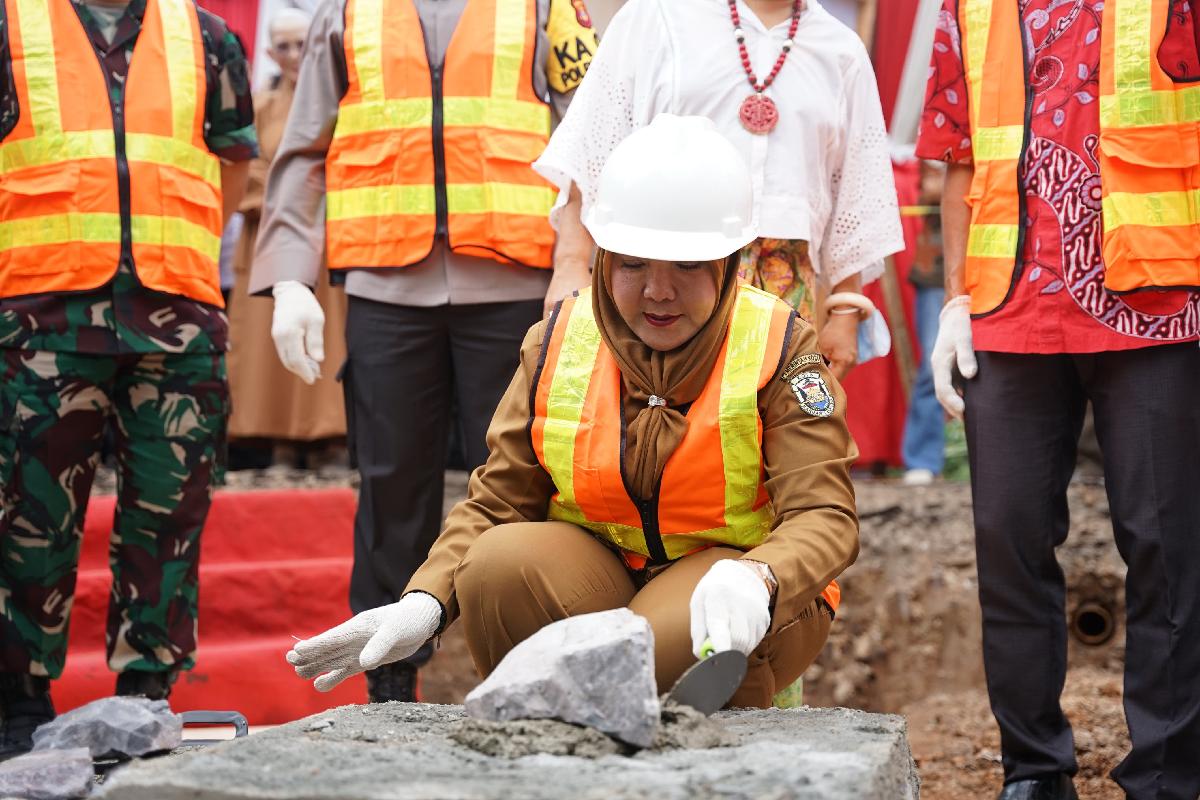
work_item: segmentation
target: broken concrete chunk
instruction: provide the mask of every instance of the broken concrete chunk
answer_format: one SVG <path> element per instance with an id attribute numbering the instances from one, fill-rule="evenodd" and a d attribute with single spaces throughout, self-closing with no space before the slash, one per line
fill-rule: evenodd
<path id="1" fill-rule="evenodd" d="M 169 750 L 179 746 L 182 738 L 182 722 L 180 717 L 172 712 L 166 700 L 152 700 L 142 697 L 107 697 L 87 704 L 62 715 L 38 728 L 33 735 L 34 751 L 73 748 L 87 748 L 93 758 L 112 756 L 136 757 L 154 752 Z"/>
<path id="2" fill-rule="evenodd" d="M 0 797 L 14 797 L 29 800 L 62 800 L 85 797 L 90 791 L 94 777 L 91 754 L 84 747 L 70 749 L 37 751 L 5 761 L 0 764 Z"/>
<path id="3" fill-rule="evenodd" d="M 500 722 L 521 719 L 555 719 L 593 728 L 639 747 L 648 747 L 653 743 L 660 710 L 655 683 L 653 634 L 648 621 L 625 608 L 572 617 L 547 626 L 511 650 L 490 676 L 466 697 L 466 712 L 474 718 Z"/>

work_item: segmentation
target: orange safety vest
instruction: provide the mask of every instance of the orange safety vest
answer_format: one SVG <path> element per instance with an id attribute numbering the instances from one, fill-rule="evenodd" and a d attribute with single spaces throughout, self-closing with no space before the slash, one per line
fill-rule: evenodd
<path id="1" fill-rule="evenodd" d="M 13 131 L 0 143 L 0 297 L 93 290 L 112 280 L 122 257 L 130 257 L 142 285 L 223 307 L 219 286 L 218 261 L 222 228 L 222 200 L 219 159 L 210 152 L 203 138 L 207 81 L 198 13 L 192 0 L 149 0 L 128 73 L 122 113 L 112 108 L 105 76 L 70 0 L 5 0 L 12 66 L 20 116 Z"/>
<path id="2" fill-rule="evenodd" d="M 424 260 L 441 234 L 455 252 L 533 267 L 549 268 L 554 235 L 547 218 L 556 196 L 552 186 L 530 168 L 549 140 L 550 118 L 548 102 L 535 93 L 532 81 L 538 24 L 535 0 L 468 0 L 440 69 L 430 69 L 420 20 L 411 0 L 347 0 L 345 50 L 350 87 L 340 103 L 338 119 L 326 162 L 328 259 L 331 269 L 402 267 Z"/>
<path id="3" fill-rule="evenodd" d="M 1115 293 L 1200 286 L 1200 84 L 1174 82 L 1160 67 L 1156 53 L 1167 28 L 1170 0 L 1107 0 L 1102 15 L 1098 106 L 1100 118 L 1099 160 L 1103 202 L 1105 287 Z M 966 201 L 972 210 L 964 273 L 973 315 L 985 315 L 1005 305 L 1020 275 L 1019 260 L 1024 241 L 1024 195 L 1019 181 L 1028 140 L 1028 107 L 1033 91 L 1028 87 L 1018 4 L 1009 0 L 960 0 L 958 17 L 968 89 L 975 173 Z"/>
<path id="4" fill-rule="evenodd" d="M 530 432 L 534 451 L 556 486 L 547 517 L 581 526 L 619 549 L 630 568 L 641 569 L 650 560 L 662 564 L 716 545 L 747 551 L 767 541 L 775 516 L 763 481 L 762 422 L 758 410 L 758 393 L 772 379 L 782 361 L 792 309 L 771 294 L 742 285 L 723 348 L 706 385 L 687 413 L 688 427 L 684 439 L 668 461 L 656 496 L 645 501 L 631 497 L 624 478 L 621 372 L 602 340 L 592 312 L 590 289 L 564 302 L 549 324 L 535 386 Z M 835 611 L 841 596 L 835 581 L 821 594 Z"/>

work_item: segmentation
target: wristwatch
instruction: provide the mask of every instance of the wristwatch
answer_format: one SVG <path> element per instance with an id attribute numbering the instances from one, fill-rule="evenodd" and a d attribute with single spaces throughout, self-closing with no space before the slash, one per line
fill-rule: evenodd
<path id="1" fill-rule="evenodd" d="M 770 604 L 773 608 L 778 591 L 778 582 L 769 565 L 763 562 L 744 558 L 739 561 L 753 570 L 765 584 L 768 590 L 770 599 Z"/>

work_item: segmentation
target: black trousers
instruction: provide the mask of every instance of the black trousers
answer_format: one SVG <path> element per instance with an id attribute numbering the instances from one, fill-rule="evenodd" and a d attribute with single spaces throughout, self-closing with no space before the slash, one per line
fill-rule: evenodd
<path id="1" fill-rule="evenodd" d="M 1076 446 L 1088 400 L 1092 403 L 1118 550 L 1128 566 L 1126 589 L 1127 632 L 1124 703 L 1133 749 L 1112 775 L 1133 799 L 1194 800 L 1200 795 L 1200 349 L 1193 343 L 1088 355 L 1022 355 L 979 352 L 979 375 L 966 384 L 966 429 L 971 466 L 986 674 L 992 708 L 1000 728 L 1006 782 L 1049 772 L 1076 772 L 1072 732 L 1059 704 L 1067 662 L 1064 579 L 1054 549 L 1065 541 L 1069 525 L 1066 491 L 1075 464 Z"/>
<path id="2" fill-rule="evenodd" d="M 439 534 L 443 523 L 443 494 L 450 425 L 460 425 L 467 468 L 472 471 L 487 460 L 485 435 L 497 405 L 518 367 L 521 343 L 528 328 L 542 317 L 542 301 L 426 307 L 397 306 L 350 296 L 347 320 L 348 359 L 343 374 L 348 424 L 348 444 L 362 480 L 354 530 L 354 560 L 350 588 L 350 607 L 356 613 L 397 601 Z M 432 653 L 428 645 L 408 660 L 417 666 L 426 662 Z M 450 419 L 456 407 L 458 420 Z"/>

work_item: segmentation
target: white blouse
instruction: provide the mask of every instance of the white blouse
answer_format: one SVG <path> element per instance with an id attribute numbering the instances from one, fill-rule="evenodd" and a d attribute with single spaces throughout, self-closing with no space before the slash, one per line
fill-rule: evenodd
<path id="1" fill-rule="evenodd" d="M 555 224 L 572 182 L 579 185 L 585 211 L 595 199 L 599 174 L 611 150 L 633 130 L 649 123 L 659 112 L 708 116 L 744 154 L 753 174 L 759 236 L 809 241 L 814 270 L 830 286 L 860 272 L 865 283 L 881 275 L 883 259 L 904 247 L 882 112 L 872 66 L 859 37 L 812 0 L 798 23 L 795 44 L 778 76 L 766 92 L 780 108 L 780 122 L 768 136 L 751 134 L 740 125 L 739 106 L 753 91 L 742 67 L 726 0 L 629 0 L 613 19 L 567 113 L 534 168 L 561 189 L 550 220 Z M 765 80 L 781 51 L 790 21 L 766 29 L 742 0 L 737 0 L 746 46 L 758 81 Z"/>

